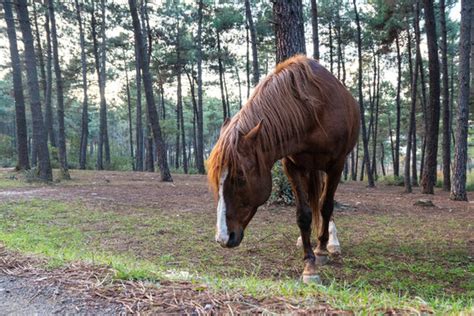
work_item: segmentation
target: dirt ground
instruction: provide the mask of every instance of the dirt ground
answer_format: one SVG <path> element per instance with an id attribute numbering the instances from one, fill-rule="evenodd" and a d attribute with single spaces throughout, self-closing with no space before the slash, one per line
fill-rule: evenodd
<path id="1" fill-rule="evenodd" d="M 136 311 L 147 304 L 154 307 L 153 311 L 174 313 L 247 312 L 286 311 L 331 312 L 330 306 L 318 301 L 313 310 L 300 309 L 300 303 L 280 298 L 260 301 L 233 293 L 215 294 L 204 285 L 185 282 L 164 282 L 158 286 L 141 282 L 117 282 L 110 279 L 112 274 L 108 269 L 78 264 L 62 268 L 61 273 L 50 271 L 39 267 L 42 259 L 29 257 L 2 248 L 0 243 L 0 314 L 40 314 L 59 313 L 112 314 Z M 39 185 L 23 186 L 18 179 L 18 186 L 12 185 L 0 190 L 0 201 L 13 201 L 33 198 L 67 201 L 78 200 L 93 207 L 112 207 L 117 213 L 126 213 L 138 208 L 156 208 L 172 214 L 202 213 L 208 215 L 214 212 L 215 205 L 204 177 L 197 175 L 173 175 L 174 183 L 159 183 L 159 175 L 151 173 L 117 172 L 87 172 L 72 172 L 73 180 L 45 186 Z M 336 214 L 336 223 L 339 215 L 366 214 L 388 214 L 399 218 L 409 214 L 428 220 L 435 218 L 441 221 L 453 218 L 462 219 L 469 223 L 474 223 L 474 203 L 449 201 L 448 193 L 437 190 L 434 196 L 422 195 L 417 187 L 414 194 L 405 194 L 402 187 L 379 185 L 375 188 L 368 188 L 362 183 L 341 183 L 335 198 L 343 206 Z M 255 220 L 261 222 L 271 221 L 272 211 L 277 210 L 279 215 L 294 225 L 294 208 L 286 206 L 264 205 Z M 470 254 L 474 254 L 474 232 L 467 230 L 463 232 L 455 232 L 445 238 L 466 238 Z M 429 198 L 435 207 L 413 206 L 416 201 Z M 8 177 L 9 171 L 0 169 L 1 176 Z M 474 194 L 470 192 L 469 199 L 474 201 Z M 117 297 L 110 292 L 117 293 L 118 289 L 121 294 Z"/>

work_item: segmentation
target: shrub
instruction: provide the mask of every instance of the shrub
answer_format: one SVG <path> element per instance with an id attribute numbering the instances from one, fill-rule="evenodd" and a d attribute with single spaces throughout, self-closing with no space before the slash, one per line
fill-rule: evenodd
<path id="1" fill-rule="evenodd" d="M 295 200 L 292 191 L 291 186 L 286 175 L 284 174 L 282 165 L 279 160 L 274 166 L 272 170 L 272 190 L 270 198 L 268 203 L 276 203 L 280 204 L 291 205 L 295 203 Z"/>

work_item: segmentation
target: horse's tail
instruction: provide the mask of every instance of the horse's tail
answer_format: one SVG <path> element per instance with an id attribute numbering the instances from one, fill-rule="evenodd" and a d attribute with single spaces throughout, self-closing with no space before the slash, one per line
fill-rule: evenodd
<path id="1" fill-rule="evenodd" d="M 317 239 L 320 230 L 321 216 L 321 210 L 322 206 L 326 193 L 326 174 L 322 171 L 315 170 L 310 172 L 309 179 L 308 194 L 309 202 L 312 209 L 312 217 L 313 231 Z"/>

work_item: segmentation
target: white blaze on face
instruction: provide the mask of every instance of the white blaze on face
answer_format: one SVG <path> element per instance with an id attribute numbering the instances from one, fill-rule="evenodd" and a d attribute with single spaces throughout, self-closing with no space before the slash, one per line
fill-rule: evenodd
<path id="1" fill-rule="evenodd" d="M 229 239 L 229 236 L 226 221 L 226 207 L 224 199 L 224 183 L 226 179 L 229 171 L 225 168 L 222 172 L 219 183 L 219 198 L 217 208 L 217 224 L 216 231 L 215 240 L 222 245 L 226 245 Z"/>

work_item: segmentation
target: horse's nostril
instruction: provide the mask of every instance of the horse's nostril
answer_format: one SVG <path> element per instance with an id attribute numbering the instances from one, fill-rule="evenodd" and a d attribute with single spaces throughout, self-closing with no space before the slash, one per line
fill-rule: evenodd
<path id="1" fill-rule="evenodd" d="M 233 232 L 231 232 L 229 236 L 228 244 L 233 244 L 235 241 L 236 234 Z"/>

